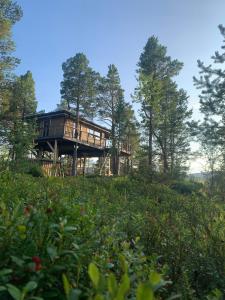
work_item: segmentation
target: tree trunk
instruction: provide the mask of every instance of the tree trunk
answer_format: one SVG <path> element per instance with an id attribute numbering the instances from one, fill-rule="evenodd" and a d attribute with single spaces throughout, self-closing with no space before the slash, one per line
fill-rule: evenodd
<path id="1" fill-rule="evenodd" d="M 78 149 L 78 145 L 77 141 L 76 141 L 74 146 L 73 157 L 72 172 L 72 176 L 77 176 L 77 162 L 78 154 L 77 156 Z M 75 140 L 79 139 L 79 100 L 77 101 L 76 112 L 76 117 L 75 134 Z"/>
<path id="2" fill-rule="evenodd" d="M 166 150 L 164 150 L 163 153 L 163 173 L 166 174 L 168 173 L 168 160 Z"/>
<path id="3" fill-rule="evenodd" d="M 148 145 L 148 162 L 150 173 L 152 173 L 153 167 L 153 122 L 152 117 L 153 119 L 152 111 L 150 108 L 149 128 Z"/>
<path id="4" fill-rule="evenodd" d="M 111 132 L 112 136 L 112 171 L 113 175 L 117 175 L 117 151 L 116 146 L 115 129 L 115 125 L 113 120 L 112 124 L 112 128 Z"/>

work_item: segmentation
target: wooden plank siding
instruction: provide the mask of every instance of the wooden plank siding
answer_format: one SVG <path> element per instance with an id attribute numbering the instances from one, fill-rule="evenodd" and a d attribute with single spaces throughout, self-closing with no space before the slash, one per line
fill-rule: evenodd
<path id="1" fill-rule="evenodd" d="M 65 139 L 74 140 L 75 142 L 75 127 L 76 125 L 74 120 L 70 118 L 60 117 L 55 117 L 53 118 L 48 118 L 42 119 L 38 121 L 38 138 L 57 138 L 61 137 Z M 85 144 L 90 144 L 91 146 L 95 146 L 99 148 L 106 148 L 106 135 L 104 131 L 87 122 L 80 121 L 78 132 L 78 141 Z"/>
<path id="2" fill-rule="evenodd" d="M 56 139 L 59 147 L 59 153 L 63 154 L 67 154 L 71 155 L 73 151 L 75 142 L 79 142 L 79 149 L 85 153 L 96 155 L 98 156 L 104 155 L 103 151 L 110 151 L 110 130 L 100 125 L 94 123 L 82 117 L 79 120 L 78 137 L 76 140 L 75 135 L 76 117 L 72 113 L 63 110 L 54 112 L 40 114 L 36 116 L 37 120 L 38 128 L 38 135 L 36 141 L 38 144 L 37 148 L 39 147 L 41 151 L 49 151 L 49 148 L 47 144 L 47 141 L 53 145 Z M 119 149 L 121 155 L 130 155 L 131 151 L 130 146 L 127 141 L 120 142 Z M 96 149 L 98 152 L 93 153 Z"/>

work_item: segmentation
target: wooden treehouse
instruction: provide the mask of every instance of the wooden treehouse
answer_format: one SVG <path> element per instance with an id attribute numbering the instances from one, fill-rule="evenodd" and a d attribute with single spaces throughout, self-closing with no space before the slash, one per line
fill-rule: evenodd
<path id="1" fill-rule="evenodd" d="M 45 174 L 49 176 L 68 176 L 72 175 L 74 149 L 77 144 L 77 174 L 83 174 L 90 173 L 90 169 L 91 171 L 101 175 L 111 175 L 111 162 L 110 158 L 111 154 L 110 130 L 104 127 L 82 117 L 79 118 L 79 125 L 76 131 L 76 116 L 71 112 L 63 110 L 53 112 L 37 114 L 35 116 L 37 123 L 37 137 L 35 141 L 35 160 L 41 164 Z M 126 142 L 124 142 L 119 145 L 118 151 L 120 159 L 121 170 L 124 168 L 130 155 L 130 145 Z M 89 163 L 95 159 L 95 168 L 93 171 L 93 165 L 91 168 Z"/>

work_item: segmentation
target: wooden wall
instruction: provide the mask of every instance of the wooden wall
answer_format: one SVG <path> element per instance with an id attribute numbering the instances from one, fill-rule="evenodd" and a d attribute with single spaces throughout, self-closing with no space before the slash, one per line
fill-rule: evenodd
<path id="1" fill-rule="evenodd" d="M 43 136 L 49 137 L 56 137 L 63 136 L 64 130 L 64 117 L 59 117 L 57 118 L 49 118 L 43 119 L 38 121 L 38 136 L 41 137 L 45 137 Z M 47 121 L 48 123 L 49 121 L 49 126 L 48 135 L 46 135 L 46 129 L 45 129 Z"/>
<path id="2" fill-rule="evenodd" d="M 63 137 L 71 139 L 75 139 L 75 122 L 72 118 L 59 117 L 43 119 L 39 121 L 39 137 Z M 98 127 L 81 120 L 79 126 L 79 140 L 85 143 L 101 147 L 105 147 L 106 141 L 106 134 L 103 129 L 99 128 Z M 46 128 L 49 121 L 49 128 L 47 131 Z"/>
<path id="3" fill-rule="evenodd" d="M 52 118 L 50 121 L 49 134 L 49 136 L 57 137 L 58 136 L 63 136 L 64 130 L 64 117 L 60 117 L 56 118 Z"/>

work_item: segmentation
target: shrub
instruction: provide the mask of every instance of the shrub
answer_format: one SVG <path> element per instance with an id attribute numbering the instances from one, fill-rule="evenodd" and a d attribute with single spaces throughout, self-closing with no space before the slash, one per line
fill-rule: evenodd
<path id="1" fill-rule="evenodd" d="M 175 296 L 183 299 L 220 299 L 225 291 L 224 276 L 224 263 L 225 259 L 224 242 L 225 209 L 223 203 L 207 199 L 192 193 L 192 195 L 180 194 L 163 184 L 148 184 L 134 178 L 101 178 L 97 177 L 55 178 L 33 177 L 29 175 L 4 172 L 0 174 L 0 300 L 20 299 L 109 299 L 109 283 L 115 282 L 120 287 L 125 273 L 129 279 L 129 288 L 123 299 L 137 299 L 137 289 L 140 295 L 142 288 L 150 293 L 149 276 L 155 272 L 167 283 L 155 291 L 151 299 L 165 299 Z M 90 263 L 95 265 L 103 281 L 103 285 L 93 286 L 93 277 L 91 283 L 88 270 Z M 73 290 L 73 298 L 70 294 Z"/>

